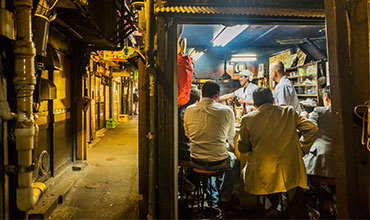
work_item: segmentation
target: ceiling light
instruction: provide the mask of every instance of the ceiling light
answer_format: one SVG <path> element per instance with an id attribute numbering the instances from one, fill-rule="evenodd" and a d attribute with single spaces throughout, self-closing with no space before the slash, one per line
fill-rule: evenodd
<path id="1" fill-rule="evenodd" d="M 235 54 L 237 55 L 232 55 L 231 59 L 229 60 L 232 62 L 242 62 L 255 61 L 257 60 L 257 56 L 254 54 Z"/>
<path id="2" fill-rule="evenodd" d="M 192 49 L 191 50 L 190 55 L 193 59 L 193 61 L 195 61 L 199 59 L 207 50 L 208 49 L 202 50 L 204 51 L 199 51 L 194 48 Z"/>
<path id="3" fill-rule="evenodd" d="M 248 25 L 236 25 L 234 26 L 226 27 L 226 26 L 217 34 L 215 36 L 212 40 L 213 46 L 219 46 L 223 47 L 237 36 L 247 28 L 250 26 Z"/>
<path id="4" fill-rule="evenodd" d="M 304 43 L 304 40 L 302 39 L 288 39 L 284 40 L 276 40 L 276 42 L 282 45 L 289 45 L 296 44 L 300 44 Z"/>
<path id="5" fill-rule="evenodd" d="M 199 59 L 204 53 L 203 51 L 199 52 L 194 52 L 192 56 L 193 60 L 195 61 Z"/>

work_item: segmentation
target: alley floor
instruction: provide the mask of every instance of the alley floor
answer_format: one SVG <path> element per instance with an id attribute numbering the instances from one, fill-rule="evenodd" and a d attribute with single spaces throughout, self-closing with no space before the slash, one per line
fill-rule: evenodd
<path id="1" fill-rule="evenodd" d="M 54 210 L 49 219 L 138 219 L 138 121 L 137 116 L 131 116 L 127 123 L 119 123 L 115 129 L 107 129 L 100 141 L 88 150 L 88 155 L 87 166 L 83 172 L 84 172 L 65 198 L 65 201 Z"/>

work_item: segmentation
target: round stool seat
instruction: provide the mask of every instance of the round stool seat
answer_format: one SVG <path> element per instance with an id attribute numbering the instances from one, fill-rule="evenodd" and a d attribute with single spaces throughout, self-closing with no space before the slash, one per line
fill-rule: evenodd
<path id="1" fill-rule="evenodd" d="M 326 177 L 314 175 L 308 175 L 309 181 L 312 181 L 314 183 L 324 185 L 335 185 L 335 178 Z"/>
<path id="2" fill-rule="evenodd" d="M 190 161 L 186 160 L 179 160 L 178 165 L 182 167 L 190 167 Z"/>
<path id="3" fill-rule="evenodd" d="M 211 170 L 207 170 L 195 168 L 193 168 L 193 172 L 194 171 L 198 173 L 205 174 L 218 174 L 218 172 L 216 171 Z"/>

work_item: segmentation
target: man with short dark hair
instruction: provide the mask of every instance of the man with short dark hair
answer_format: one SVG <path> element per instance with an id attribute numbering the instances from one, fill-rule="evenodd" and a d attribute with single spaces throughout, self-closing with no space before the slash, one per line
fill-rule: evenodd
<path id="1" fill-rule="evenodd" d="M 291 82 L 286 76 L 285 73 L 284 64 L 280 61 L 274 61 L 270 66 L 269 73 L 270 71 L 271 79 L 277 83 L 277 84 L 274 90 L 273 95 L 275 103 L 278 106 L 292 106 L 299 114 L 303 111 L 300 105 L 299 100 L 297 96 L 296 91 Z"/>
<path id="2" fill-rule="evenodd" d="M 228 151 L 235 134 L 235 120 L 233 112 L 230 107 L 218 103 L 220 88 L 216 82 L 208 81 L 202 86 L 202 97 L 201 101 L 188 107 L 185 112 L 184 121 L 185 134 L 187 135 L 190 140 L 190 146 L 191 166 L 202 169 L 213 170 L 232 169 L 232 171 L 227 171 L 225 175 L 226 182 L 225 180 L 221 186 L 221 200 L 227 202 L 230 198 L 233 188 L 234 179 L 238 177 L 238 163 L 234 154 Z"/>
<path id="3" fill-rule="evenodd" d="M 307 177 L 303 161 L 302 156 L 308 152 L 314 140 L 314 136 L 317 131 L 317 126 L 316 124 L 301 116 L 290 106 L 273 106 L 273 96 L 269 88 L 258 87 L 253 93 L 253 97 L 257 110 L 246 115 L 242 118 L 238 148 L 241 153 L 248 153 L 247 162 L 242 172 L 245 185 L 245 189 L 248 193 L 256 195 L 266 195 L 286 192 L 297 187 L 307 189 Z M 297 129 L 303 134 L 299 140 Z M 272 202 L 275 207 L 277 206 L 276 199 Z"/>

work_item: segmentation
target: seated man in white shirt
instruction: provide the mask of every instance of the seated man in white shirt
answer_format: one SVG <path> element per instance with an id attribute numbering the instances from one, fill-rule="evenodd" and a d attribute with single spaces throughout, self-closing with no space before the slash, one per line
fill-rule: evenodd
<path id="1" fill-rule="evenodd" d="M 190 146 L 191 166 L 202 169 L 211 170 L 230 170 L 225 173 L 224 178 L 221 178 L 221 199 L 224 203 L 231 199 L 231 194 L 233 190 L 233 185 L 239 175 L 239 161 L 236 160 L 234 153 L 229 152 L 232 147 L 230 144 L 235 135 L 235 120 L 233 112 L 230 107 L 218 103 L 220 88 L 216 82 L 208 81 L 202 88 L 202 97 L 201 101 L 188 107 L 185 112 L 184 119 L 184 125 L 185 133 L 188 137 L 190 141 Z"/>

